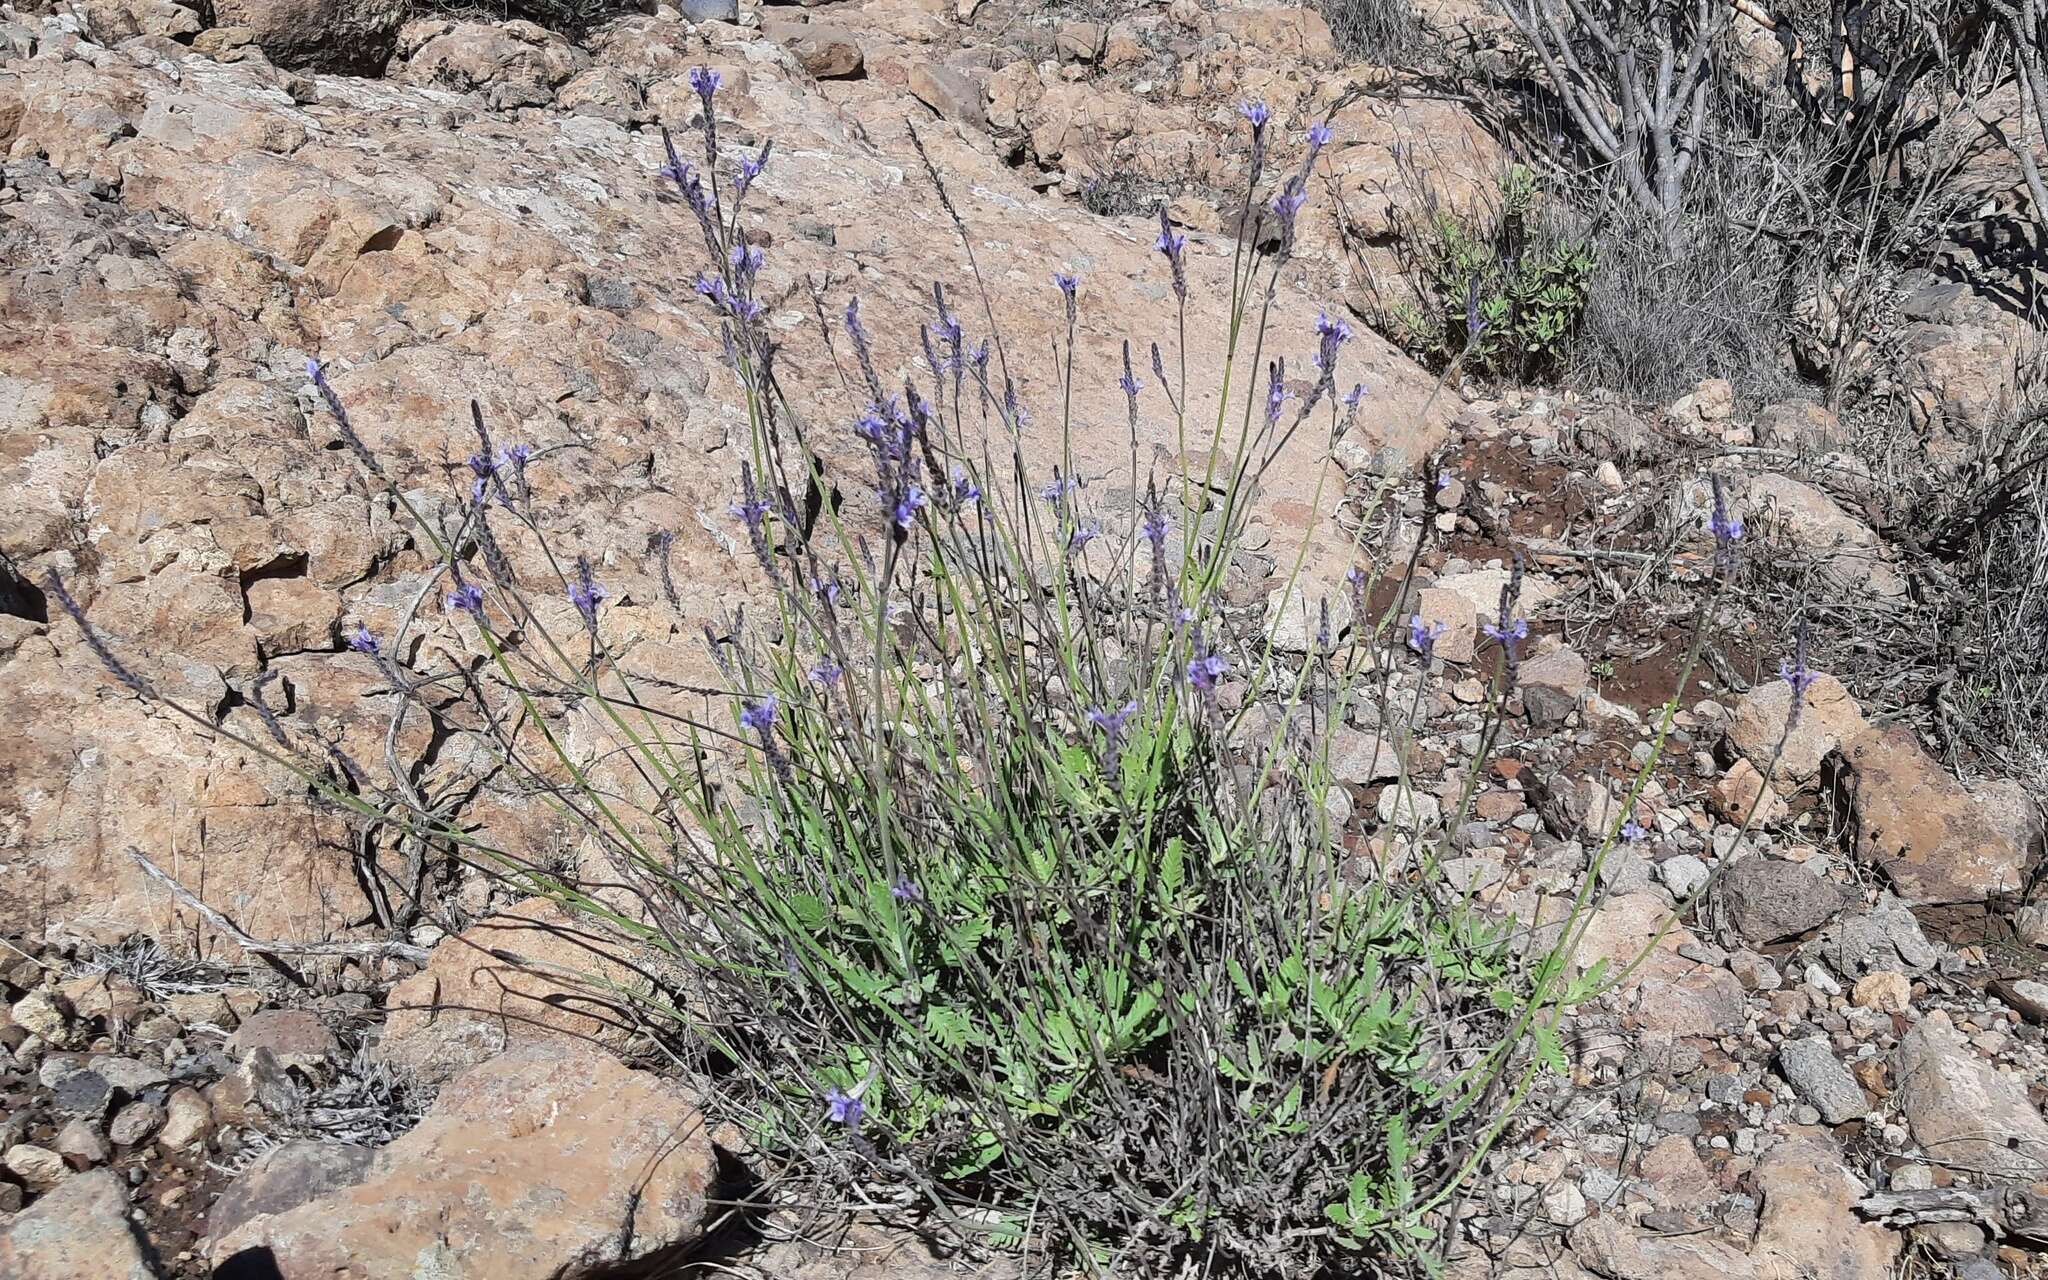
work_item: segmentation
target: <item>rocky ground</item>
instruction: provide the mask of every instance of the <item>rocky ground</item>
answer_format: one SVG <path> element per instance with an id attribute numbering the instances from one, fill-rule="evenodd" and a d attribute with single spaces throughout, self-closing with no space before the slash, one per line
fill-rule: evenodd
<path id="1" fill-rule="evenodd" d="M 322 359 L 362 434 L 424 504 L 463 482 L 474 398 L 502 438 L 534 443 L 536 499 L 567 543 L 599 559 L 635 669 L 687 683 L 709 675 L 699 643 L 662 613 L 649 540 L 672 531 L 685 614 L 707 622 L 746 598 L 753 569 L 725 519 L 745 426 L 716 383 L 718 335 L 693 293 L 695 225 L 655 194 L 661 127 L 692 128 L 691 64 L 719 66 L 727 144 L 776 148 L 758 188 L 777 326 L 801 353 L 790 380 L 818 422 L 843 418 L 830 357 L 804 331 L 815 286 L 835 308 L 857 290 L 878 333 L 910 333 L 932 277 L 967 270 L 905 132 L 915 126 L 965 217 L 1012 344 L 1041 351 L 1061 326 L 1047 272 L 1079 270 L 1085 294 L 1076 449 L 1096 473 L 1127 458 L 1117 343 L 1172 324 L 1148 200 L 1191 233 L 1190 363 L 1212 360 L 1246 153 L 1234 103 L 1256 95 L 1292 127 L 1329 112 L 1339 134 L 1278 298 L 1275 343 L 1307 352 L 1316 311 L 1361 302 L 1401 226 L 1403 148 L 1423 147 L 1441 199 L 1477 199 L 1503 154 L 1462 108 L 1344 59 L 1311 9 L 1177 0 L 1099 22 L 1004 0 L 875 0 L 627 16 L 574 42 L 529 23 L 411 18 L 396 4 L 182 6 L 171 0 L 94 0 L 0 15 L 0 702 L 34 730 L 0 739 L 0 1276 L 212 1274 L 551 1276 L 708 1250 L 764 1276 L 973 1274 L 865 1226 L 840 1249 L 709 1233 L 739 1177 L 690 1097 L 607 1038 L 543 973 L 589 962 L 561 943 L 555 909 L 455 868 L 411 867 L 408 901 L 365 890 L 406 860 L 309 807 L 249 752 L 163 715 L 110 680 L 41 584 L 57 569 L 138 670 L 225 724 L 254 724 L 256 697 L 364 760 L 392 760 L 508 843 L 574 852 L 545 810 L 507 787 L 456 788 L 474 767 L 422 730 L 395 734 L 372 666 L 344 648 L 344 625 L 384 629 L 432 580 L 390 505 L 364 484 L 306 383 L 305 360 Z M 1914 565 L 1876 530 L 1886 494 L 1830 413 L 1800 403 L 1739 410 L 1724 383 L 1657 407 L 1534 392 L 1460 393 L 1366 334 L 1346 354 L 1374 409 L 1332 453 L 1297 441 L 1270 475 L 1228 591 L 1262 608 L 1299 551 L 1312 594 L 1342 594 L 1349 520 L 1388 519 L 1425 544 L 1412 609 L 1446 626 L 1429 668 L 1402 670 L 1425 713 L 1411 757 L 1393 762 L 1359 722 L 1332 744 L 1359 858 L 1387 862 L 1402 829 L 1447 821 L 1478 739 L 1487 621 L 1514 552 L 1526 557 L 1534 636 L 1510 733 L 1454 843 L 1458 886 L 1527 921 L 1555 920 L 1676 692 L 1680 708 L 1580 957 L 1647 958 L 1624 990 L 1576 1020 L 1570 1077 L 1537 1103 L 1460 1212 L 1453 1276 L 1641 1278 L 2048 1274 L 2048 924 L 2040 799 L 2026 781 L 1959 780 L 1894 708 L 1822 674 L 1791 733 L 1767 568 L 1865 618 L 1908 605 Z M 1929 276 L 1905 282 L 1898 379 L 1932 466 L 2003 409 L 2024 324 L 1969 288 Z M 1711 566 L 1709 467 L 1732 476 L 1753 593 L 1717 604 L 1690 687 L 1675 687 Z M 261 963 L 191 905 L 197 897 L 250 935 L 342 950 Z M 1713 892 L 1680 928 L 1667 915 L 1719 870 Z M 134 845 L 190 895 L 146 873 Z"/>

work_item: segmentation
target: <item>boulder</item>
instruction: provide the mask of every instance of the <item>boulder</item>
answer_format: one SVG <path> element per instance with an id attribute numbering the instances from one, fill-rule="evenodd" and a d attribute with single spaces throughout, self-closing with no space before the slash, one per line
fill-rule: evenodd
<path id="1" fill-rule="evenodd" d="M 311 1280 L 345 1274 L 363 1280 L 412 1280 L 426 1270 L 449 1275 L 488 1274 L 495 1280 L 539 1280 L 629 1261 L 687 1243 L 703 1228 L 717 1162 L 704 1121 L 688 1091 L 648 1073 L 632 1070 L 588 1045 L 550 1042 L 517 1048 L 449 1080 L 418 1127 L 375 1153 L 360 1181 L 283 1210 L 258 1214 L 213 1239 L 208 1257 L 217 1268 L 264 1256 L 280 1280 Z"/>
<path id="2" fill-rule="evenodd" d="M 510 1046 L 541 1041 L 603 1038 L 610 1033 L 604 984 L 629 982 L 630 974 L 602 951 L 603 941 L 546 899 L 534 898 L 518 904 L 437 945 L 424 969 L 395 985 L 387 997 L 385 1031 L 372 1052 L 377 1060 L 407 1069 L 427 1081 L 439 1081 Z"/>
<path id="3" fill-rule="evenodd" d="M 1804 697 L 1798 720 L 1786 733 L 1794 694 L 1789 682 L 1769 679 L 1741 695 L 1728 721 L 1727 738 L 1732 749 L 1759 771 L 1768 771 L 1775 784 L 1805 784 L 1819 777 L 1823 760 L 1843 742 L 1859 735 L 1869 726 L 1855 700 L 1834 676 L 1817 672 Z"/>
<path id="4" fill-rule="evenodd" d="M 262 48 L 266 57 L 277 66 L 343 73 L 372 74 L 381 71 L 394 46 L 399 28 L 412 9 L 404 0 L 216 0 L 212 6 L 213 26 L 245 28 L 250 42 Z"/>
<path id="5" fill-rule="evenodd" d="M 110 1170 L 97 1170 L 70 1177 L 0 1227 L 0 1276 L 18 1280 L 156 1280 L 157 1275 L 131 1222 L 125 1188 Z"/>
<path id="6" fill-rule="evenodd" d="M 823 22 L 797 22 L 768 16 L 762 20 L 762 33 L 787 48 L 809 74 L 822 79 L 849 77 L 859 74 L 863 68 L 863 54 L 855 34 L 846 28 Z"/>
<path id="7" fill-rule="evenodd" d="M 2035 1180 L 2048 1165 L 2048 1123 L 2029 1098 L 2025 1083 L 1985 1062 L 1942 1010 L 1929 1011 L 1901 1040 L 1893 1056 L 1897 1103 L 1916 1141 L 1934 1160 L 1956 1167 L 2001 1177 Z"/>
<path id="8" fill-rule="evenodd" d="M 371 1169 L 374 1149 L 356 1144 L 295 1140 L 267 1150 L 225 1187 L 207 1213 L 207 1234 L 224 1238 L 254 1219 L 286 1212 L 361 1182 Z"/>
<path id="9" fill-rule="evenodd" d="M 1863 603 L 1880 604 L 1905 598 L 1907 582 L 1891 562 L 1891 555 L 1875 532 L 1817 487 L 1773 472 L 1749 478 L 1743 491 L 1750 508 L 1748 519 L 1758 532 L 1768 531 L 1786 539 L 1795 554 L 1814 557 L 1820 564 L 1822 578 L 1839 591 L 1856 593 Z"/>
<path id="10" fill-rule="evenodd" d="M 1698 940 L 1682 926 L 1670 924 L 1670 909 L 1661 896 L 1649 891 L 1612 897 L 1594 909 L 1572 962 L 1580 971 L 1603 959 L 1614 974 L 1643 957 L 1622 997 L 1647 1030 L 1674 1036 L 1717 1036 L 1740 1030 L 1745 1024 L 1746 995 L 1736 977 L 1726 969 L 1702 964 L 1681 954 L 1697 945 Z"/>
<path id="11" fill-rule="evenodd" d="M 2022 890 L 2042 850 L 2044 818 L 2025 788 L 2016 782 L 1995 782 L 1967 789 L 1922 748 L 1910 728 L 1870 729 L 1843 745 L 1837 786 L 1856 855 L 1884 873 L 1906 905 L 1976 902 Z"/>
<path id="12" fill-rule="evenodd" d="M 1747 944 L 1762 945 L 1797 937 L 1823 925 L 1847 904 L 1847 896 L 1841 888 L 1817 875 L 1804 864 L 1753 855 L 1735 860 L 1725 871 L 1718 892 L 1730 923 Z"/>

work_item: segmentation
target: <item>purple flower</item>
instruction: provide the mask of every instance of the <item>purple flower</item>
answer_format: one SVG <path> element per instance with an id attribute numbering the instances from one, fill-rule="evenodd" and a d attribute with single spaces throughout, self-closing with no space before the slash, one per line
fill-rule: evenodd
<path id="1" fill-rule="evenodd" d="M 1069 535 L 1068 546 L 1070 551 L 1076 553 L 1084 551 L 1087 545 L 1099 536 L 1100 530 L 1093 522 L 1078 525 Z"/>
<path id="2" fill-rule="evenodd" d="M 1050 503 L 1057 504 L 1081 488 L 1083 483 L 1077 478 L 1061 476 L 1055 467 L 1055 479 L 1039 489 L 1039 497 Z"/>
<path id="3" fill-rule="evenodd" d="M 355 631 L 349 635 L 347 643 L 352 650 L 375 657 L 380 654 L 381 646 L 377 637 L 364 624 L 359 623 Z"/>
<path id="4" fill-rule="evenodd" d="M 979 500 L 982 495 L 982 490 L 974 481 L 956 466 L 951 471 L 953 505 L 956 509 L 969 505 Z"/>
<path id="5" fill-rule="evenodd" d="M 1187 287 L 1184 258 L 1187 241 L 1185 234 L 1174 232 L 1165 205 L 1161 204 L 1159 211 L 1161 229 L 1156 241 L 1156 249 L 1168 258 L 1171 269 L 1174 290 L 1180 302 L 1184 304 L 1187 298 Z"/>
<path id="6" fill-rule="evenodd" d="M 729 507 L 730 514 L 743 520 L 751 532 L 760 528 L 766 516 L 772 508 L 770 503 L 763 497 L 757 493 L 749 495 L 742 500 L 732 503 Z"/>
<path id="7" fill-rule="evenodd" d="M 842 587 L 835 570 L 832 577 L 824 579 L 813 577 L 809 584 L 811 591 L 829 607 L 836 606 L 840 599 Z"/>
<path id="8" fill-rule="evenodd" d="M 1053 282 L 1067 297 L 1070 301 L 1075 297 L 1078 285 L 1078 276 L 1063 272 L 1055 272 L 1052 276 Z"/>
<path id="9" fill-rule="evenodd" d="M 1291 246 L 1298 214 L 1305 205 L 1308 197 L 1305 189 L 1298 180 L 1291 178 L 1281 192 L 1272 202 L 1272 210 L 1280 223 L 1283 244 Z"/>
<path id="10" fill-rule="evenodd" d="M 1440 621 L 1426 623 L 1420 614 L 1411 615 L 1409 623 L 1409 642 L 1411 647 L 1426 660 L 1433 654 L 1434 645 L 1446 629 L 1446 624 Z"/>
<path id="11" fill-rule="evenodd" d="M 1118 382 L 1119 386 L 1134 403 L 1142 388 L 1142 384 L 1136 377 L 1129 363 L 1128 356 L 1128 348 L 1126 347 L 1125 357 L 1126 361 L 1124 371 Z"/>
<path id="12" fill-rule="evenodd" d="M 757 700 L 745 702 L 738 714 L 739 723 L 745 728 L 767 736 L 771 731 L 779 703 L 774 695 L 768 694 Z"/>
<path id="13" fill-rule="evenodd" d="M 1156 553 L 1163 552 L 1167 529 L 1166 519 L 1160 506 L 1154 504 L 1145 508 L 1141 517 L 1140 527 L 1142 534 Z"/>
<path id="14" fill-rule="evenodd" d="M 1326 121 L 1317 121 L 1310 126 L 1306 132 L 1306 137 L 1310 150 L 1311 157 L 1329 144 L 1333 137 L 1332 126 Z"/>
<path id="15" fill-rule="evenodd" d="M 1269 363 L 1269 384 L 1266 408 L 1266 417 L 1269 426 L 1276 425 L 1280 417 L 1285 401 L 1291 397 L 1286 388 L 1284 374 L 1284 361 L 1276 359 Z"/>
<path id="16" fill-rule="evenodd" d="M 448 593 L 446 599 L 448 607 L 481 617 L 484 603 L 484 595 L 480 587 L 474 584 L 462 583 Z"/>
<path id="17" fill-rule="evenodd" d="M 764 261 L 764 252 L 759 246 L 742 244 L 736 245 L 730 250 L 729 259 L 737 275 L 744 279 L 757 275 Z"/>
<path id="18" fill-rule="evenodd" d="M 1725 483 L 1721 476 L 1716 475 L 1711 478 L 1713 505 L 1708 526 L 1716 544 L 1716 568 L 1724 573 L 1733 569 L 1735 555 L 1735 544 L 1743 537 L 1743 525 L 1740 518 L 1732 515 L 1728 509 Z"/>
<path id="19" fill-rule="evenodd" d="M 1512 652 L 1515 646 L 1528 635 L 1528 624 L 1526 619 L 1517 617 L 1510 621 L 1504 619 L 1499 625 L 1487 624 L 1482 627 L 1484 634 Z"/>
<path id="20" fill-rule="evenodd" d="M 588 626 L 595 626 L 598 606 L 605 597 L 606 593 L 602 585 L 595 581 L 591 565 L 587 557 L 580 554 L 577 558 L 577 580 L 569 587 L 568 596 Z"/>
<path id="21" fill-rule="evenodd" d="M 1089 710 L 1086 714 L 1088 721 L 1112 740 L 1120 738 L 1124 733 L 1127 723 L 1137 712 L 1138 704 L 1134 699 L 1115 711 L 1106 711 L 1099 707 Z"/>
<path id="22" fill-rule="evenodd" d="M 900 875 L 890 888 L 892 897 L 899 901 L 922 902 L 925 896 L 921 885 L 906 875 Z"/>
<path id="23" fill-rule="evenodd" d="M 720 72 L 708 66 L 700 65 L 691 69 L 687 78 L 689 86 L 699 95 L 708 110 L 712 100 L 722 81 Z"/>
<path id="24" fill-rule="evenodd" d="M 1637 843 L 1647 839 L 1649 831 L 1631 817 L 1620 829 L 1620 835 L 1626 842 Z"/>
<path id="25" fill-rule="evenodd" d="M 1365 396 L 1367 390 L 1362 382 L 1354 385 L 1344 398 L 1344 402 L 1348 408 L 1355 409 Z"/>
<path id="26" fill-rule="evenodd" d="M 827 1105 L 827 1118 L 830 1122 L 842 1124 L 851 1130 L 858 1130 L 866 1110 L 864 1104 L 856 1094 L 850 1094 L 833 1085 L 825 1092 L 824 1099 Z"/>
<path id="27" fill-rule="evenodd" d="M 809 670 L 809 678 L 816 684 L 822 687 L 828 687 L 837 683 L 845 673 L 843 667 L 828 656 L 820 658 Z"/>
<path id="28" fill-rule="evenodd" d="M 1788 731 L 1797 724 L 1806 701 L 1806 693 L 1818 676 L 1808 667 L 1808 625 L 1802 620 L 1796 636 L 1794 654 L 1790 660 L 1781 659 L 1780 675 L 1792 688 L 1792 701 L 1788 714 Z"/>
<path id="29" fill-rule="evenodd" d="M 1333 371 L 1338 351 L 1352 336 L 1352 329 L 1345 321 L 1331 320 L 1326 313 L 1319 313 L 1316 328 L 1320 340 L 1318 353 L 1312 360 L 1313 367 L 1326 372 Z"/>
<path id="30" fill-rule="evenodd" d="M 1267 104 L 1260 100 L 1252 100 L 1240 104 L 1239 111 L 1252 125 L 1256 132 L 1262 132 L 1270 119 L 1270 112 Z"/>
<path id="31" fill-rule="evenodd" d="M 1222 656 L 1212 653 L 1197 655 L 1187 664 L 1186 675 L 1191 685 L 1205 693 L 1213 694 L 1217 681 L 1228 669 L 1228 663 Z"/>
<path id="32" fill-rule="evenodd" d="M 905 530 L 909 529 L 915 518 L 917 511 L 926 506 L 926 497 L 920 486 L 914 483 L 907 486 L 894 503 L 892 514 L 897 527 Z"/>

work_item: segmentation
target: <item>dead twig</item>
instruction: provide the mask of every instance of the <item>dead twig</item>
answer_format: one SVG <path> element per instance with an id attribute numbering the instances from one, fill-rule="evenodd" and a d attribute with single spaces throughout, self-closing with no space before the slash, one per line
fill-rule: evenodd
<path id="1" fill-rule="evenodd" d="M 209 906 L 133 845 L 126 850 L 146 875 L 166 889 L 176 900 L 199 915 L 207 924 L 248 952 L 258 956 L 295 982 L 303 984 L 305 979 L 283 961 L 284 957 L 318 956 L 364 958 L 400 958 L 424 965 L 430 954 L 429 949 L 404 942 L 381 940 L 284 941 L 259 939 L 247 933 L 217 909 Z"/>

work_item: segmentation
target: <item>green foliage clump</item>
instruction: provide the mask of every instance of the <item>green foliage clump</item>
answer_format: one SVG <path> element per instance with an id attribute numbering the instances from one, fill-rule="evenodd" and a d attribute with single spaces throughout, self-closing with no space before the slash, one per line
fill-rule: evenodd
<path id="1" fill-rule="evenodd" d="M 1540 232 L 1536 206 L 1540 195 L 1532 173 L 1517 165 L 1502 179 L 1498 209 L 1482 217 L 1464 217 L 1438 209 L 1427 218 L 1409 267 L 1410 283 L 1419 300 L 1394 307 L 1394 337 L 1425 362 L 1440 368 L 1461 357 L 1466 368 L 1485 375 L 1527 381 L 1553 378 L 1566 364 L 1585 309 L 1596 258 L 1591 245 Z"/>

